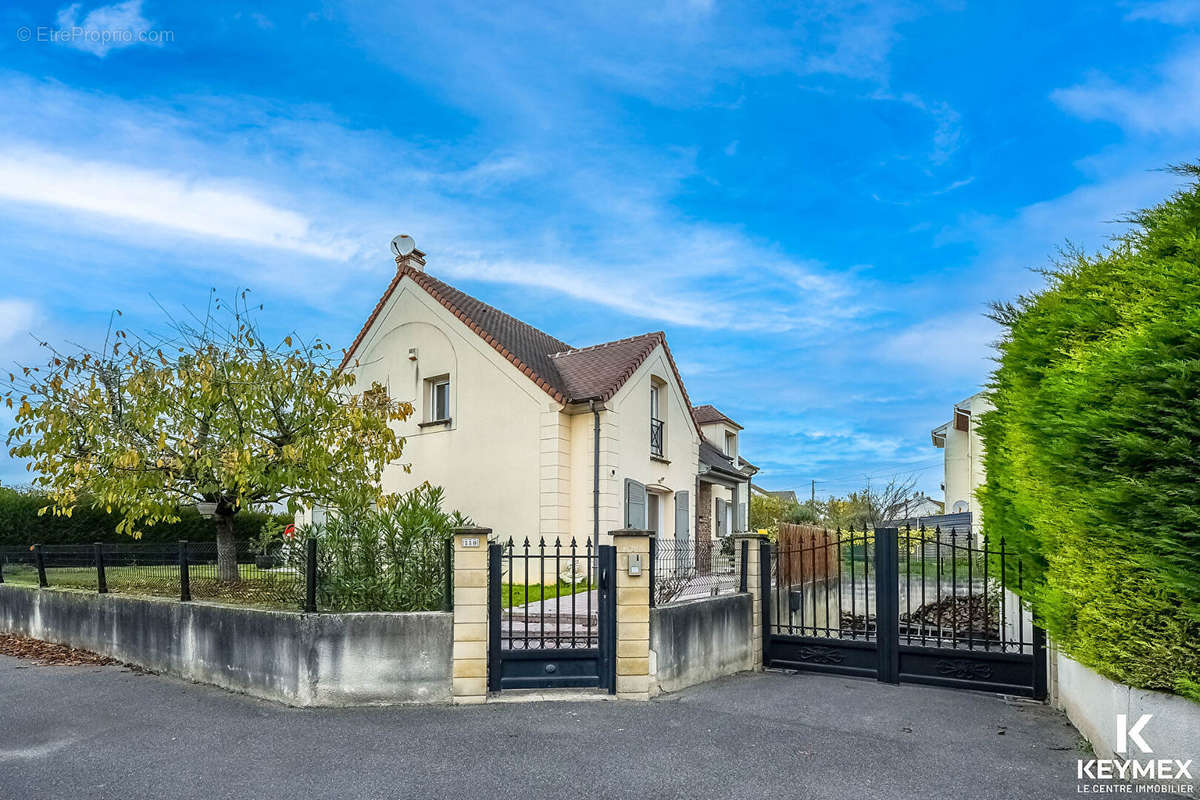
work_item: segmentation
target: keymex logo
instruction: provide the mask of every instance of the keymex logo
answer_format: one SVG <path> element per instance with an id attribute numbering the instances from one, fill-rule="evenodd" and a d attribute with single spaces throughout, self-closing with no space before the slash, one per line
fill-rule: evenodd
<path id="1" fill-rule="evenodd" d="M 1083 781 L 1087 780 L 1106 781 L 1111 780 L 1130 781 L 1138 779 L 1152 781 L 1175 781 L 1192 779 L 1191 768 L 1192 760 L 1164 759 L 1132 759 L 1125 758 L 1078 760 L 1077 778 Z M 1153 718 L 1153 714 L 1143 714 L 1130 726 L 1128 715 L 1120 714 L 1116 716 L 1116 754 L 1128 756 L 1131 744 L 1142 754 L 1153 754 L 1153 750 L 1142 733 Z M 1083 783 L 1077 788 L 1080 793 L 1102 792 L 1120 788 L 1127 789 L 1131 787 L 1114 787 Z"/>
<path id="2" fill-rule="evenodd" d="M 1141 735 L 1141 731 L 1152 718 L 1153 714 L 1143 714 L 1132 727 L 1128 727 L 1127 715 L 1121 714 L 1116 716 L 1117 724 L 1117 741 L 1116 752 L 1120 754 L 1128 754 L 1128 746 L 1130 739 L 1139 748 L 1142 753 L 1153 753 L 1152 749 Z"/>

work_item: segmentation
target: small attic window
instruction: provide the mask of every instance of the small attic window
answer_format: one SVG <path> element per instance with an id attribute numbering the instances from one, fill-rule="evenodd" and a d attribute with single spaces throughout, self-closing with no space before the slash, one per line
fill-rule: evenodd
<path id="1" fill-rule="evenodd" d="M 426 422 L 433 422 L 448 421 L 450 417 L 450 380 L 448 375 L 443 375 L 426 380 L 427 391 Z"/>

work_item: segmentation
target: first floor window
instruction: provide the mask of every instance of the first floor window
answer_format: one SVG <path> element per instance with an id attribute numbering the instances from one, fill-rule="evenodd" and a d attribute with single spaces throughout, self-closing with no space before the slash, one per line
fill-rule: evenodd
<path id="1" fill-rule="evenodd" d="M 429 379 L 429 396 L 428 417 L 429 421 L 449 420 L 450 416 L 450 382 L 448 376 Z"/>
<path id="2" fill-rule="evenodd" d="M 650 391 L 650 451 L 653 456 L 663 457 L 665 452 L 665 424 L 661 416 L 660 407 L 661 403 L 662 385 L 652 380 Z"/>

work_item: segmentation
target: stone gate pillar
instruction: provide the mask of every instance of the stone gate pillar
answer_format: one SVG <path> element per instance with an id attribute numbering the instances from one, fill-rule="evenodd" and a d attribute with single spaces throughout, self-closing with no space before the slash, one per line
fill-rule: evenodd
<path id="1" fill-rule="evenodd" d="M 746 556 L 747 591 L 751 596 L 752 601 L 751 662 L 748 668 L 760 671 L 763 667 L 763 617 L 762 577 L 764 569 L 769 570 L 770 564 L 763 564 L 761 556 L 763 543 L 769 541 L 767 536 L 755 533 L 733 534 L 735 563 L 735 575 L 739 580 L 742 572 L 743 542 L 745 542 Z"/>
<path id="2" fill-rule="evenodd" d="M 654 535 L 651 531 L 622 529 L 611 532 L 616 550 L 616 694 L 619 699 L 649 700 L 650 694 L 650 536 Z M 641 556 L 641 574 L 634 576 L 629 574 L 630 556 Z"/>
<path id="3" fill-rule="evenodd" d="M 488 643 L 488 539 L 492 529 L 484 528 L 456 528 L 454 532 L 453 595 L 454 601 L 452 695 L 454 704 L 484 703 L 487 693 Z"/>

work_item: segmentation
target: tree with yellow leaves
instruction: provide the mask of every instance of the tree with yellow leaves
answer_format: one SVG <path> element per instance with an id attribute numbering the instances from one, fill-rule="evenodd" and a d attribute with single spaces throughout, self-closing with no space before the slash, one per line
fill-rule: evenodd
<path id="1" fill-rule="evenodd" d="M 254 506 L 284 504 L 290 512 L 315 503 L 387 503 L 381 487 L 382 468 L 401 457 L 404 444 L 391 425 L 410 416 L 411 405 L 393 401 L 378 383 L 356 394 L 353 373 L 337 369 L 329 356 L 329 346 L 319 340 L 308 344 L 290 335 L 274 346 L 263 341 L 243 291 L 232 307 L 211 296 L 206 314 L 189 323 L 171 319 L 168 334 L 135 336 L 111 328 L 101 351 L 80 348 L 70 354 L 44 343 L 51 356 L 44 366 L 23 367 L 9 378 L 4 401 L 17 412 L 8 440 L 10 456 L 26 460 L 35 486 L 45 491 L 51 502 L 42 512 L 69 515 L 80 501 L 121 513 L 120 531 L 137 537 L 141 526 L 178 520 L 180 506 L 195 504 L 214 514 L 219 580 L 238 581 L 233 518 Z"/>

